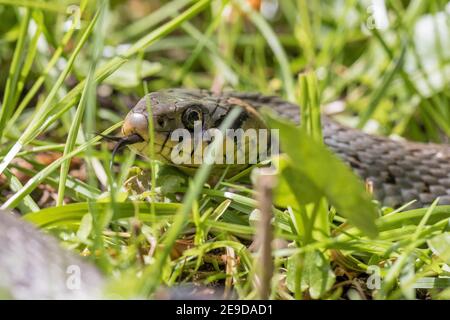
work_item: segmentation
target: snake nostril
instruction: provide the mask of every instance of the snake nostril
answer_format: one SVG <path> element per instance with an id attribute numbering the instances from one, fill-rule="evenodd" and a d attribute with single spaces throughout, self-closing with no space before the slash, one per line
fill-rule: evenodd
<path id="1" fill-rule="evenodd" d="M 143 137 L 144 139 L 147 135 L 146 134 L 148 130 L 148 124 L 147 119 L 145 115 L 138 113 L 132 112 L 127 115 L 123 125 L 122 130 L 123 135 L 127 136 L 131 134 L 137 133 Z"/>

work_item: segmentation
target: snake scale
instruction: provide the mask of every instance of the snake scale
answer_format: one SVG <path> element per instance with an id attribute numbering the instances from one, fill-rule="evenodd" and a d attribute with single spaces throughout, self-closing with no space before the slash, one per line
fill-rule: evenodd
<path id="1" fill-rule="evenodd" d="M 0 210 L 0 300 L 5 299 L 96 299 L 101 297 L 101 291 L 104 284 L 104 280 L 99 270 L 71 252 L 60 247 L 58 241 L 52 237 L 44 234 L 30 224 L 14 216 L 11 212 Z"/>
<path id="2" fill-rule="evenodd" d="M 439 196 L 441 204 L 450 204 L 450 145 L 429 144 L 404 141 L 395 141 L 385 137 L 371 135 L 342 125 L 327 116 L 322 116 L 324 143 L 345 162 L 364 180 L 372 182 L 375 197 L 385 205 L 395 207 L 416 200 L 412 207 L 422 207 L 430 204 Z M 226 92 L 215 94 L 206 90 L 184 89 L 167 89 L 148 94 L 154 120 L 156 150 L 157 158 L 170 163 L 169 152 L 173 146 L 169 138 L 170 133 L 177 128 L 190 126 L 186 121 L 186 114 L 191 114 L 193 109 L 200 114 L 205 128 L 217 127 L 220 122 L 232 108 L 244 106 L 243 116 L 239 118 L 236 127 L 253 127 L 259 124 L 258 111 L 263 107 L 268 107 L 283 117 L 299 123 L 300 117 L 299 107 L 276 96 L 265 96 L 258 93 Z M 142 98 L 127 116 L 122 129 L 122 133 L 133 140 L 131 147 L 144 156 L 148 156 L 148 127 L 147 98 Z"/>

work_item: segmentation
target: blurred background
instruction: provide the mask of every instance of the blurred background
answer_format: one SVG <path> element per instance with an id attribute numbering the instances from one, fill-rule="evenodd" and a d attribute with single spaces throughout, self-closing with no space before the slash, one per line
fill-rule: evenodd
<path id="1" fill-rule="evenodd" d="M 350 0 L 316 1 L 246 0 L 232 1 L 212 0 L 212 6 L 135 55 L 99 87 L 99 121 L 109 125 L 111 120 L 119 120 L 138 97 L 143 95 L 142 78 L 148 81 L 150 91 L 170 87 L 198 87 L 218 90 L 227 88 L 281 95 L 292 100 L 295 96 L 297 74 L 314 69 L 319 79 L 321 101 L 325 112 L 335 114 L 341 121 L 369 132 L 385 135 L 401 136 L 420 141 L 448 141 L 446 136 L 450 134 L 449 82 L 450 76 L 450 3 L 446 1 L 398 0 Z M 107 13 L 100 63 L 126 51 L 142 37 L 151 32 L 162 23 L 171 20 L 195 1 L 183 0 L 166 1 L 148 0 L 112 0 Z M 40 2 L 48 9 L 42 17 L 41 36 L 37 44 L 37 58 L 26 81 L 24 93 L 40 74 L 80 8 L 80 3 L 75 1 Z M 0 87 L 4 88 L 24 11 L 20 7 L 2 6 L 0 0 L 0 67 Z M 73 74 L 65 84 L 69 88 L 86 76 L 90 59 L 90 50 L 82 50 L 74 65 Z M 52 81 L 64 67 L 69 53 L 77 42 L 76 37 L 69 41 L 45 83 L 50 88 Z M 92 17 L 97 1 L 91 1 L 80 16 L 79 27 L 84 28 Z M 36 32 L 36 24 L 31 23 L 29 30 L 30 36 Z M 27 111 L 20 116 L 27 117 Z"/>

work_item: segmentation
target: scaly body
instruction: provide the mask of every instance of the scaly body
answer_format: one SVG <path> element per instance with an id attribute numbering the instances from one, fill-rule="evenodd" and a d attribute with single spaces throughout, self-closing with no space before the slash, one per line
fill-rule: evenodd
<path id="1" fill-rule="evenodd" d="M 373 183 L 375 196 L 385 205 L 397 206 L 416 199 L 415 207 L 429 205 L 436 197 L 440 197 L 440 204 L 450 204 L 450 146 L 446 145 L 416 143 L 404 141 L 395 141 L 385 137 L 371 135 L 344 126 L 324 115 L 322 121 L 324 140 L 326 145 L 345 162 L 364 180 L 369 180 Z M 170 163 L 170 153 L 175 143 L 168 138 L 175 129 L 189 127 L 185 116 L 197 111 L 205 129 L 217 127 L 231 109 L 238 106 L 245 110 L 234 126 L 243 128 L 260 127 L 259 109 L 263 107 L 269 107 L 281 116 L 298 123 L 300 118 L 300 110 L 298 106 L 276 97 L 252 93 L 230 92 L 215 94 L 205 90 L 170 89 L 149 93 L 154 120 L 156 152 L 157 158 Z M 148 119 L 146 101 L 144 97 L 130 112 L 125 121 L 122 131 L 125 136 L 137 135 L 142 138 L 139 143 L 133 145 L 136 151 L 144 156 L 148 156 Z"/>

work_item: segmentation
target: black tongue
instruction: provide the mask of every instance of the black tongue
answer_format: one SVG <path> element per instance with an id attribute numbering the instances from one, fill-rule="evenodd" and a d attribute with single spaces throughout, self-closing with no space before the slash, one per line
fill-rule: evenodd
<path id="1" fill-rule="evenodd" d="M 110 168 L 111 170 L 114 162 L 114 158 L 117 152 L 125 147 L 125 146 L 141 142 L 145 141 L 144 140 L 140 135 L 136 134 L 133 134 L 128 136 L 120 138 L 116 140 L 117 142 L 112 152 L 112 156 L 110 164 Z"/>
<path id="2" fill-rule="evenodd" d="M 113 141 L 119 142 L 120 141 L 124 138 L 123 137 L 119 137 L 110 135 L 105 135 L 101 133 L 95 132 L 95 135 L 102 137 L 104 140 Z"/>

